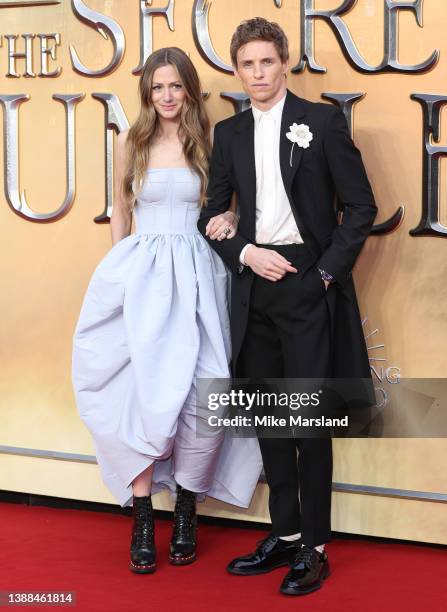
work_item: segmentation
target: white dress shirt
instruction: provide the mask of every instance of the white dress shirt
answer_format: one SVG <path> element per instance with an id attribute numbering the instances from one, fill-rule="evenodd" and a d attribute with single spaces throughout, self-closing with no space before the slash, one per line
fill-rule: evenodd
<path id="1" fill-rule="evenodd" d="M 256 244 L 291 244 L 304 243 L 298 229 L 284 185 L 281 174 L 279 153 L 281 121 L 286 95 L 270 109 L 264 112 L 252 106 L 252 110 L 255 124 L 254 129 L 255 164 L 256 170 Z M 242 249 L 240 256 L 240 262 L 245 264 L 245 251 L 253 245 L 249 244 Z"/>

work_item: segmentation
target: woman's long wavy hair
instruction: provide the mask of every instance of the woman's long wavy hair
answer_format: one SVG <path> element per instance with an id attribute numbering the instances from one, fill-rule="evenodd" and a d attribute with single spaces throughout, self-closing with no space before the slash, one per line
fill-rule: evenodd
<path id="1" fill-rule="evenodd" d="M 152 85 L 154 72 L 159 68 L 168 65 L 173 65 L 177 70 L 186 94 L 181 113 L 179 136 L 183 144 L 183 152 L 189 167 L 197 173 L 201 180 L 200 201 L 202 207 L 206 202 L 206 190 L 208 182 L 209 161 L 211 148 L 210 139 L 210 122 L 204 106 L 198 74 L 191 60 L 179 47 L 166 47 L 158 50 L 151 54 L 146 61 L 139 82 L 140 114 L 129 130 L 126 141 L 126 167 L 123 184 L 123 195 L 131 210 L 134 206 L 137 194 L 142 185 L 149 163 L 149 153 L 151 141 L 157 131 L 159 122 L 158 115 L 152 102 Z"/>

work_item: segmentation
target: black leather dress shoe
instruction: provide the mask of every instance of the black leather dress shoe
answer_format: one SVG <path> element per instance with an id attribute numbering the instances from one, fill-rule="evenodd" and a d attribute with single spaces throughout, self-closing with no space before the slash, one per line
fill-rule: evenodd
<path id="1" fill-rule="evenodd" d="M 176 565 L 184 565 L 192 563 L 196 560 L 196 531 L 197 527 L 196 506 L 196 493 L 192 492 L 177 485 L 177 498 L 174 513 L 174 526 L 170 546 L 169 559 L 171 564 Z"/>
<path id="2" fill-rule="evenodd" d="M 296 556 L 289 572 L 285 577 L 280 587 L 280 592 L 289 595 L 302 595 L 310 593 L 320 588 L 324 579 L 328 577 L 330 573 L 327 553 L 321 553 L 313 548 L 307 546 L 303 546 Z"/>
<path id="3" fill-rule="evenodd" d="M 133 497 L 133 514 L 134 520 L 132 530 L 132 534 L 130 552 L 130 571 L 137 573 L 151 573 L 155 571 L 156 567 L 156 552 L 154 540 L 154 521 L 153 510 L 150 496 L 143 497 Z"/>
<path id="4" fill-rule="evenodd" d="M 255 551 L 247 555 L 235 558 L 227 567 L 228 572 L 238 575 L 255 575 L 269 572 L 277 568 L 289 565 L 296 555 L 301 546 L 301 540 L 290 541 L 281 540 L 278 536 L 270 535 L 258 543 Z"/>

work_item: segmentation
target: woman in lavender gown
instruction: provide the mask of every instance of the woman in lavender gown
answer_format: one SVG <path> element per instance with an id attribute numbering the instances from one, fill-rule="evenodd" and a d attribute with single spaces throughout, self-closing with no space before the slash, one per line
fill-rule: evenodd
<path id="1" fill-rule="evenodd" d="M 224 264 L 199 233 L 196 226 L 201 206 L 205 204 L 210 152 L 210 131 L 197 72 L 187 55 L 176 47 L 156 50 L 146 61 L 139 83 L 141 110 L 133 126 L 118 136 L 115 159 L 114 202 L 111 224 L 113 246 L 97 267 L 88 286 L 74 336 L 73 357 L 73 382 L 79 413 L 92 435 L 102 479 L 122 506 L 133 505 L 130 570 L 140 573 L 152 573 L 157 565 L 151 495 L 166 487 L 176 494 L 173 531 L 169 553 L 171 564 L 182 565 L 196 559 L 196 497 L 211 496 L 246 508 L 250 502 L 262 465 L 256 439 L 232 439 L 219 429 L 214 436 L 197 436 L 197 380 L 201 378 L 229 379 L 230 340 L 228 306 L 229 278 Z M 237 228 L 237 215 L 231 210 L 209 222 L 216 239 L 231 239 Z M 132 213 L 135 217 L 136 231 L 131 233 Z"/>

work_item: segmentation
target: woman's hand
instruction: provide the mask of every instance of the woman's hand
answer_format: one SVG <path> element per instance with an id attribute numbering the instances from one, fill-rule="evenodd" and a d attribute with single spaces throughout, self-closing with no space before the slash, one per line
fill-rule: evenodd
<path id="1" fill-rule="evenodd" d="M 227 211 L 225 213 L 212 217 L 209 221 L 206 227 L 206 236 L 213 240 L 216 239 L 220 241 L 226 239 L 232 239 L 236 234 L 239 220 L 235 212 Z"/>

